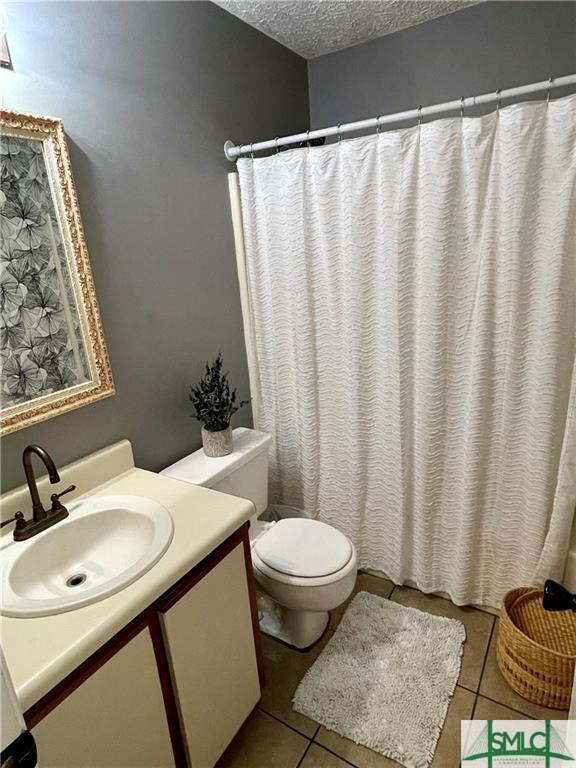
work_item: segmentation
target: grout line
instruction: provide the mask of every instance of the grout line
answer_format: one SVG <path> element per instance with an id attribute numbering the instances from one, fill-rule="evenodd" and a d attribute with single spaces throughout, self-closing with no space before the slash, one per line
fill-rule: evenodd
<path id="1" fill-rule="evenodd" d="M 296 766 L 296 768 L 300 768 L 312 744 L 312 741 L 308 741 L 308 743 L 304 752 L 302 756 Z"/>
<path id="2" fill-rule="evenodd" d="M 513 706 L 504 703 L 482 693 L 478 693 L 478 698 L 483 698 L 493 703 L 506 708 L 518 714 L 523 715 L 523 717 L 530 719 L 547 719 L 545 718 L 535 717 Z"/>
<path id="3" fill-rule="evenodd" d="M 360 768 L 357 764 L 351 762 L 346 758 L 329 748 L 315 741 L 313 743 L 317 746 L 326 751 L 332 755 L 336 757 L 341 761 L 353 768 Z M 379 756 L 381 753 L 374 752 Z M 387 756 L 381 755 L 385 758 Z"/>
<path id="4" fill-rule="evenodd" d="M 258 707 L 262 712 L 275 720 L 306 739 L 311 740 L 314 736 L 309 736 L 298 729 L 267 710 L 259 703 Z M 315 722 L 314 720 L 310 722 Z M 318 730 L 320 726 L 318 726 Z"/>
<path id="5" fill-rule="evenodd" d="M 491 645 L 495 627 L 496 623 L 495 617 L 494 619 L 488 640 L 485 653 L 477 688 L 475 693 L 479 693 L 485 670 L 488 656 Z"/>
<path id="6" fill-rule="evenodd" d="M 530 719 L 543 719 L 541 718 L 537 718 L 521 710 L 515 706 L 510 705 L 497 700 L 486 694 L 480 690 L 487 662 L 489 652 L 496 627 L 498 617 L 494 616 L 494 619 L 489 639 L 478 686 L 477 694 L 491 702 L 507 708 Z"/>
<path id="7" fill-rule="evenodd" d="M 477 706 L 481 697 L 497 705 L 505 707 L 518 714 L 530 719 L 535 719 L 534 716 L 528 714 L 513 706 L 508 705 L 480 692 L 481 685 L 486 668 L 489 653 L 496 627 L 497 616 L 486 611 L 493 619 L 492 624 L 485 651 L 480 675 L 476 690 L 458 683 L 457 686 L 473 694 L 475 698 L 472 710 L 469 719 L 474 719 L 476 714 Z M 303 738 L 307 739 L 308 743 L 303 754 L 295 768 L 301 768 L 312 744 L 314 744 L 353 768 L 359 768 L 356 764 L 316 740 L 322 724 L 318 724 L 312 736 L 308 735 L 276 715 L 270 712 L 260 704 L 258 708 L 264 713 Z M 329 622 L 323 638 L 333 634 L 334 630 Z M 391 600 L 399 587 L 394 584 L 387 598 Z M 270 638 L 276 642 L 293 650 L 298 650 L 288 646 L 277 638 Z M 409 589 L 419 592 L 416 588 L 408 587 Z M 474 609 L 480 612 L 482 609 Z"/>
<path id="8" fill-rule="evenodd" d="M 471 721 L 475 719 L 475 713 L 478 701 L 479 695 L 477 694 L 476 693 L 472 710 L 470 717 Z"/>
<path id="9" fill-rule="evenodd" d="M 481 697 L 493 703 L 507 708 L 530 719 L 541 719 L 527 713 L 514 706 L 510 706 L 510 705 L 497 700 L 486 694 L 480 690 L 487 662 L 488 657 L 494 634 L 496 628 L 497 618 L 495 615 L 492 626 L 485 654 L 482 668 L 477 690 L 477 697 Z M 475 713 L 477 699 L 474 706 L 474 711 Z"/>

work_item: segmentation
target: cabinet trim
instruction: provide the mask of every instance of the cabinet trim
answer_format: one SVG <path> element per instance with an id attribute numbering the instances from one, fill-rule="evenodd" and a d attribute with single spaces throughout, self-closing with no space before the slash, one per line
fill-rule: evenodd
<path id="1" fill-rule="evenodd" d="M 248 533 L 248 528 L 243 538 L 244 556 L 251 614 L 255 649 L 260 689 L 262 691 L 265 685 L 265 677 L 261 637 L 259 625 L 259 620 L 256 589 L 252 563 L 250 543 Z"/>
<path id="2" fill-rule="evenodd" d="M 180 723 L 178 707 L 171 677 L 169 663 L 158 614 L 156 610 L 151 610 L 149 628 L 164 701 L 164 705 L 176 768 L 186 768 L 188 764 L 187 755 Z"/>
<path id="3" fill-rule="evenodd" d="M 248 523 L 245 523 L 216 549 L 172 586 L 164 595 L 160 597 L 155 606 L 158 613 L 165 613 L 173 606 L 194 586 L 200 581 L 234 549 L 241 542 L 248 537 Z"/>
<path id="4" fill-rule="evenodd" d="M 183 577 L 160 599 L 156 605 L 158 612 L 164 614 L 180 600 L 193 587 L 242 542 L 244 558 L 255 649 L 260 690 L 263 689 L 265 681 L 259 622 L 255 581 L 253 570 L 249 537 L 249 522 L 243 525 L 221 545 L 209 555 L 202 562 Z"/>

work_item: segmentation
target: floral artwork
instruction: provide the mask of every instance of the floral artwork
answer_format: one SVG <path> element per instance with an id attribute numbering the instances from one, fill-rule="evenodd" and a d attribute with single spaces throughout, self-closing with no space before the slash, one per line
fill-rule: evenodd
<path id="1" fill-rule="evenodd" d="M 0 145 L 0 395 L 3 409 L 63 390 L 88 381 L 90 376 L 78 312 L 58 219 L 53 199 L 41 139 L 3 136 Z"/>

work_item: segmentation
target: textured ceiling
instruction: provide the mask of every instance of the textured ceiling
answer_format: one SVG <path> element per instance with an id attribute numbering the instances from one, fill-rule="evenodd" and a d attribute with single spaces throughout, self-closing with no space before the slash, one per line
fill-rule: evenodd
<path id="1" fill-rule="evenodd" d="M 456 0 L 214 0 L 218 5 L 302 56 L 309 59 L 358 44 L 452 12 L 476 3 Z"/>

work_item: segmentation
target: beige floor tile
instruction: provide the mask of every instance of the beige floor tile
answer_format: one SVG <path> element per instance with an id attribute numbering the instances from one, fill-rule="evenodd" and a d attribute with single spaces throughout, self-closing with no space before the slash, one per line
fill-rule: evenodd
<path id="1" fill-rule="evenodd" d="M 432 614 L 444 616 L 460 620 L 466 628 L 466 639 L 462 661 L 461 673 L 458 681 L 459 685 L 474 691 L 478 690 L 484 660 L 494 619 L 491 615 L 473 608 L 456 606 L 448 600 L 437 596 L 423 594 L 417 590 L 406 587 L 396 587 L 391 599 L 403 605 L 421 610 Z"/>
<path id="2" fill-rule="evenodd" d="M 376 752 L 343 737 L 334 732 L 329 730 L 322 726 L 314 740 L 359 768 L 398 768 L 398 763 Z"/>
<path id="3" fill-rule="evenodd" d="M 221 758 L 218 762 L 216 768 L 278 768 L 296 768 L 309 743 L 307 739 L 258 709 L 253 712 Z"/>
<path id="4" fill-rule="evenodd" d="M 349 764 L 345 762 L 336 756 L 316 745 L 312 744 L 301 764 L 300 768 L 350 768 Z M 398 768 L 398 764 L 393 764 Z"/>
<path id="5" fill-rule="evenodd" d="M 354 596 L 360 591 L 366 591 L 383 597 L 388 598 L 394 588 L 394 584 L 389 580 L 364 573 L 358 573 L 357 579 L 353 593 L 347 601 L 335 610 L 331 611 L 330 624 L 330 628 L 334 630 L 337 626 Z"/>
<path id="6" fill-rule="evenodd" d="M 509 686 L 502 676 L 498 667 L 495 653 L 498 625 L 496 625 L 488 654 L 479 692 L 503 705 L 519 711 L 530 717 L 538 719 L 567 719 L 568 712 L 550 709 L 533 704 L 520 696 Z"/>
<path id="7" fill-rule="evenodd" d="M 460 764 L 461 720 L 466 720 L 471 718 L 476 696 L 468 690 L 457 687 L 449 708 L 447 715 L 436 749 L 432 763 L 430 768 L 457 768 Z"/>
<path id="8" fill-rule="evenodd" d="M 260 705 L 261 709 L 277 717 L 285 723 L 290 725 L 306 736 L 312 737 L 318 726 L 316 722 L 292 710 L 292 699 L 297 686 L 307 670 L 316 659 L 332 633 L 328 632 L 311 650 L 301 652 L 290 648 L 264 635 L 262 636 L 266 681 Z"/>
<path id="9" fill-rule="evenodd" d="M 478 698 L 474 715 L 474 719 L 478 719 L 482 720 L 487 719 L 513 720 L 530 719 L 529 717 L 514 710 L 494 702 L 480 695 Z"/>
<path id="10" fill-rule="evenodd" d="M 460 733 L 460 721 L 471 717 L 475 698 L 475 694 L 465 689 L 457 687 L 449 708 L 432 764 L 432 768 L 455 768 L 459 765 Z M 337 734 L 322 727 L 315 738 L 316 742 L 322 745 L 359 768 L 398 768 L 398 763 L 371 750 L 342 737 Z"/>

